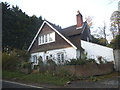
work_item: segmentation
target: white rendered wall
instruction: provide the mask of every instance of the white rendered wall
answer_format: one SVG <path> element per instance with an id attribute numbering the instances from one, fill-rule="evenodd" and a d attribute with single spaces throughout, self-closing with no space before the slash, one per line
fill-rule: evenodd
<path id="1" fill-rule="evenodd" d="M 42 57 L 44 62 L 46 61 L 46 56 L 48 56 L 52 55 L 53 60 L 57 63 L 57 54 L 60 53 L 64 53 L 65 59 L 65 60 L 76 59 L 77 55 L 76 57 L 77 54 L 76 49 L 75 49 L 72 47 L 68 48 L 64 48 L 60 49 L 50 50 L 45 52 L 41 52 L 33 53 L 31 55 L 31 59 L 30 59 L 32 63 L 33 61 L 33 59 L 32 59 L 34 55 L 36 55 L 38 59 L 40 56 Z M 36 62 L 36 64 L 37 64 L 37 63 Z"/>
<path id="2" fill-rule="evenodd" d="M 88 42 L 81 40 L 81 45 L 84 50 L 85 48 L 85 52 L 87 52 L 87 57 L 90 58 L 97 60 L 98 57 L 101 56 L 108 61 L 114 61 L 113 50 L 114 49 L 110 48 L 96 44 Z"/>

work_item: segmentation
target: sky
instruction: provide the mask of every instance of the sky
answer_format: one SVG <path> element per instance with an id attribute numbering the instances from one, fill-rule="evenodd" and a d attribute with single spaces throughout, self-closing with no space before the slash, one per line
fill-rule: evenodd
<path id="1" fill-rule="evenodd" d="M 42 16 L 42 18 L 47 20 L 51 22 L 57 24 L 55 25 L 59 25 L 63 28 L 76 24 L 76 15 L 78 10 L 80 11 L 83 16 L 83 20 L 85 21 L 85 17 L 88 16 L 92 16 L 93 18 L 92 23 L 93 21 L 93 27 L 91 31 L 97 30 L 96 29 L 97 27 L 101 27 L 103 24 L 103 22 L 106 22 L 107 24 L 107 26 L 109 26 L 109 22 L 111 14 L 115 11 L 118 10 L 118 1 L 120 0 L 0 0 L 0 1 L 5 2 L 5 1 L 9 3 L 11 5 L 15 5 L 19 6 L 20 9 L 23 9 L 21 10 L 30 16 L 34 15 L 38 16 L 36 17 Z"/>

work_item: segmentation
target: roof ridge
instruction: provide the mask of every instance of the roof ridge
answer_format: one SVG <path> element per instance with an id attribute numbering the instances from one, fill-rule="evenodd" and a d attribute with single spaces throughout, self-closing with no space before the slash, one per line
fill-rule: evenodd
<path id="1" fill-rule="evenodd" d="M 63 29 L 63 30 L 67 28 L 69 28 L 77 25 L 72 25 L 64 28 Z"/>
<path id="2" fill-rule="evenodd" d="M 55 28 L 56 27 L 58 29 L 62 29 L 60 25 L 58 25 L 54 24 L 49 21 L 45 19 L 46 20 L 43 20 L 47 22 Z"/>

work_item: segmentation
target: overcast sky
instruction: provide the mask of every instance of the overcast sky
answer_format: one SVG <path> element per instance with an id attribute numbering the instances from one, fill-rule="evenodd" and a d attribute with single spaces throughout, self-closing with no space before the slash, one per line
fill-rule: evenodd
<path id="1" fill-rule="evenodd" d="M 85 19 L 85 17 L 88 16 L 93 16 L 93 27 L 98 27 L 102 25 L 104 20 L 108 24 L 109 24 L 109 20 L 111 15 L 114 11 L 118 10 L 118 1 L 120 0 L 0 0 L 4 2 L 6 1 L 11 5 L 15 5 L 19 6 L 20 10 L 21 8 L 23 12 L 24 12 L 30 16 L 35 15 L 38 17 L 41 16 L 51 22 L 61 26 L 63 28 L 76 24 L 76 18 L 77 10 L 79 10 L 83 16 L 84 21 Z"/>

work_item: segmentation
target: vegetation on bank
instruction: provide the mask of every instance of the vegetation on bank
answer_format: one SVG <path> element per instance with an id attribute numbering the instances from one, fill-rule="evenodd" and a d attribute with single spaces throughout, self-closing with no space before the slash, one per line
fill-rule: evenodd
<path id="1" fill-rule="evenodd" d="M 81 79 L 84 79 L 83 77 L 79 78 L 81 77 L 76 77 L 75 75 L 71 75 L 68 71 L 61 68 L 57 68 L 59 69 L 56 68 L 60 66 L 58 65 L 56 65 L 54 61 L 50 60 L 48 60 L 47 64 L 44 64 L 42 60 L 40 58 L 38 59 L 39 63 L 33 67 L 33 70 L 32 68 L 32 64 L 33 63 L 29 62 L 30 54 L 27 52 L 22 50 L 18 50 L 14 49 L 14 50 L 8 53 L 6 52 L 2 53 L 3 60 L 2 65 L 3 63 L 2 67 L 3 71 L 2 76 L 3 74 L 3 79 L 15 80 L 18 81 L 38 83 L 44 83 L 58 85 L 64 85 L 69 81 Z M 70 61 L 65 63 L 65 65 L 81 65 L 88 64 L 92 62 L 95 62 L 95 60 L 92 60 L 88 59 L 88 61 L 85 53 L 82 58 L 83 59 L 73 59 Z M 95 77 L 90 77 L 85 79 L 87 79 L 89 79 L 93 81 L 97 81 L 98 79 Z M 98 58 L 100 62 L 100 64 L 105 63 L 101 61 L 102 58 Z"/>
<path id="2" fill-rule="evenodd" d="M 2 76 L 3 74 L 3 79 L 13 80 L 18 81 L 22 81 L 26 83 L 28 82 L 32 83 L 36 83 L 49 84 L 60 85 L 64 85 L 70 80 L 68 78 L 62 77 L 61 78 L 57 76 L 55 76 L 51 74 L 46 72 L 47 73 L 38 73 L 40 72 L 37 73 L 25 74 L 15 71 L 14 72 L 8 71 L 3 71 L 3 72 Z"/>

